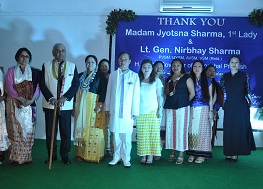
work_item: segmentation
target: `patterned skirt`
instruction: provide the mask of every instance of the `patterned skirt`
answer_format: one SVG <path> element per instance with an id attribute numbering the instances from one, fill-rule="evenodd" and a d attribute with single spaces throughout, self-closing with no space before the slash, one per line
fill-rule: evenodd
<path id="1" fill-rule="evenodd" d="M 166 149 L 171 149 L 183 152 L 188 149 L 188 132 L 189 122 L 190 110 L 190 106 L 188 106 L 176 110 L 174 109 L 166 109 Z"/>
<path id="2" fill-rule="evenodd" d="M 137 153 L 139 156 L 152 155 L 159 156 L 161 155 L 160 140 L 160 120 L 156 115 L 156 111 L 153 111 L 148 114 L 141 114 L 137 117 L 136 121 L 137 141 Z"/>
<path id="3" fill-rule="evenodd" d="M 212 157 L 211 146 L 211 123 L 209 119 L 209 106 L 203 106 L 201 107 L 191 107 L 190 112 L 190 123 L 188 133 L 189 151 L 188 149 L 187 154 L 192 156 L 210 158 Z"/>
<path id="4" fill-rule="evenodd" d="M 7 152 L 10 161 L 19 164 L 28 163 L 32 162 L 32 149 L 34 142 L 34 134 L 35 128 L 32 121 L 32 107 L 30 106 L 24 107 L 22 106 L 19 110 L 16 106 L 16 102 L 12 99 L 13 98 L 7 97 L 6 107 L 7 117 L 7 128 L 8 136 L 9 140 L 11 143 Z"/>
<path id="5" fill-rule="evenodd" d="M 5 102 L 3 101 L 1 102 L 0 103 L 0 152 L 6 151 L 8 148 L 10 144 L 8 137 L 6 126 L 5 109 Z"/>
<path id="6" fill-rule="evenodd" d="M 104 137 L 105 123 L 105 119 L 103 116 L 104 112 L 97 114 L 95 113 L 94 109 L 97 103 L 97 95 L 89 92 L 83 91 L 80 89 L 77 94 L 75 106 L 76 107 L 75 112 L 75 117 L 74 140 L 74 145 L 76 145 L 76 156 L 86 161 L 99 163 L 104 157 L 104 152 L 105 144 Z"/>

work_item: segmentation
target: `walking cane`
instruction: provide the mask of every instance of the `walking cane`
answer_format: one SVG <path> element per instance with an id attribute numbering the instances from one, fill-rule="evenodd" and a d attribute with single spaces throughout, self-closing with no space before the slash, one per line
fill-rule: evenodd
<path id="1" fill-rule="evenodd" d="M 57 107 L 55 103 L 54 105 L 54 110 L 53 114 L 54 114 L 52 126 L 52 133 L 51 140 L 50 151 L 49 166 L 49 170 L 51 170 L 52 163 L 53 149 L 54 138 L 55 128 L 56 121 Z"/>
<path id="2" fill-rule="evenodd" d="M 49 170 L 51 170 L 52 163 L 53 149 L 54 138 L 56 119 L 57 109 L 57 105 L 55 102 L 54 107 L 54 113 L 53 111 L 54 118 L 53 116 L 52 131 L 51 142 L 50 149 L 50 153 L 49 166 Z M 63 61 L 59 63 L 58 71 L 57 84 L 57 99 L 59 99 L 61 90 L 62 82 L 63 77 L 64 77 L 61 73 L 61 67 L 64 62 L 65 61 Z M 58 113 L 60 114 L 60 110 Z"/>

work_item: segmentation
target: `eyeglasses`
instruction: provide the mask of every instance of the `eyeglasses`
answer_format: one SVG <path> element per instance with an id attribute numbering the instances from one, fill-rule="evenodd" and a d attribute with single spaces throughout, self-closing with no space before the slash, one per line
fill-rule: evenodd
<path id="1" fill-rule="evenodd" d="M 27 55 L 21 55 L 20 57 L 24 59 L 28 59 L 31 58 Z"/>

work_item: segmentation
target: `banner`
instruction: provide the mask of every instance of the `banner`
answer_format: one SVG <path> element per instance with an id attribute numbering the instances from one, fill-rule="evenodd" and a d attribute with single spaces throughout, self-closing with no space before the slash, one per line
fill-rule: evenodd
<path id="1" fill-rule="evenodd" d="M 118 68 L 117 58 L 119 53 L 124 51 L 130 53 L 132 62 L 129 68 L 138 73 L 140 66 L 140 62 L 144 59 L 149 59 L 154 62 L 161 59 L 165 64 L 165 74 L 167 78 L 170 71 L 170 66 L 172 59 L 179 58 L 184 61 L 186 71 L 191 71 L 192 63 L 196 60 L 202 60 L 206 65 L 213 64 L 217 70 L 216 80 L 219 81 L 223 73 L 230 72 L 228 62 L 229 58 L 234 55 L 240 56 L 242 60 L 240 70 L 248 73 L 250 78 L 252 100 L 253 102 L 253 107 L 262 107 L 262 98 L 263 86 L 260 81 L 263 81 L 263 75 L 261 72 L 263 69 L 263 29 L 250 24 L 247 17 L 217 17 L 197 16 L 193 17 L 185 16 L 139 16 L 131 22 L 120 22 L 117 29 L 116 42 L 116 48 L 115 52 L 116 62 L 115 68 Z"/>

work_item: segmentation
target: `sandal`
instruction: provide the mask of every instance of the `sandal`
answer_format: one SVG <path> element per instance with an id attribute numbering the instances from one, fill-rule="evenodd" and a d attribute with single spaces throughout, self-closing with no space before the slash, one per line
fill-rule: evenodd
<path id="1" fill-rule="evenodd" d="M 231 159 L 232 162 L 237 162 L 238 160 L 238 156 L 232 156 Z"/>
<path id="2" fill-rule="evenodd" d="M 167 160 L 170 162 L 176 161 L 175 160 L 175 155 L 170 155 L 169 159 Z"/>
<path id="3" fill-rule="evenodd" d="M 83 159 L 77 156 L 75 156 L 75 160 L 81 162 L 83 161 Z"/>
<path id="4" fill-rule="evenodd" d="M 176 164 L 182 164 L 184 160 L 183 157 L 178 157 L 176 161 Z"/>
<path id="5" fill-rule="evenodd" d="M 141 164 L 145 164 L 146 162 L 146 156 L 143 156 L 140 162 Z"/>
<path id="6" fill-rule="evenodd" d="M 195 160 L 195 164 L 196 163 L 200 164 L 204 162 L 204 157 L 199 157 Z"/>
<path id="7" fill-rule="evenodd" d="M 189 163 L 190 161 L 190 163 L 194 161 L 194 156 L 189 156 L 188 161 Z"/>
<path id="8" fill-rule="evenodd" d="M 106 150 L 106 155 L 110 157 L 114 156 L 113 155 L 112 151 L 109 149 Z"/>
<path id="9" fill-rule="evenodd" d="M 148 155 L 147 158 L 146 165 L 152 165 L 153 161 L 153 155 Z"/>

